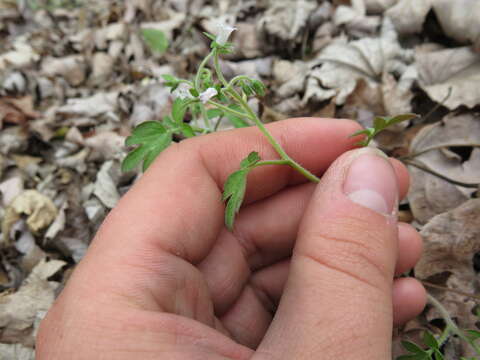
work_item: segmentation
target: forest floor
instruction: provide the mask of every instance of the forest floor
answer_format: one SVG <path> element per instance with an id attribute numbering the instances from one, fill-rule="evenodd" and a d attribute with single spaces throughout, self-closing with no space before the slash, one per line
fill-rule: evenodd
<path id="1" fill-rule="evenodd" d="M 400 206 L 400 220 L 412 223 L 423 235 L 425 253 L 413 272 L 462 329 L 479 329 L 479 318 L 480 224 L 480 20 L 480 2 L 475 0 L 290 0 L 131 0 L 127 1 L 87 0 L 0 0 L 0 359 L 33 359 L 36 328 L 78 261 L 82 258 L 99 224 L 138 177 L 140 172 L 121 173 L 121 162 L 127 152 L 124 142 L 134 126 L 148 120 L 160 120 L 171 111 L 172 97 L 161 76 L 167 74 L 190 79 L 210 47 L 204 31 L 213 33 L 218 20 L 235 24 L 237 30 L 233 35 L 235 50 L 220 64 L 228 79 L 242 73 L 262 80 L 268 87 L 267 97 L 251 102 L 264 123 L 300 116 L 350 118 L 370 127 L 376 115 L 419 114 L 417 118 L 386 131 L 375 139 L 376 146 L 407 164 L 411 174 L 411 190 Z M 408 340 L 421 344 L 425 329 L 438 336 L 446 325 L 437 307 L 429 305 L 421 315 L 396 331 L 393 358 L 405 353 L 399 340 Z M 446 359 L 476 356 L 468 344 L 453 336 L 441 347 Z M 155 50 L 142 33 L 145 28 L 162 31 L 164 40 Z"/>

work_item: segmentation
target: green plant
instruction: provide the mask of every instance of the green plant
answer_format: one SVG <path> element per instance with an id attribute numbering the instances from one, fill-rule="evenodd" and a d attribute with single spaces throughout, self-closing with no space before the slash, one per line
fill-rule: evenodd
<path id="1" fill-rule="evenodd" d="M 143 170 L 147 169 L 158 155 L 172 143 L 174 135 L 187 138 L 216 131 L 222 118 L 228 119 L 235 128 L 256 125 L 279 155 L 280 159 L 272 160 L 262 160 L 257 152 L 252 151 L 240 164 L 240 169 L 231 174 L 225 183 L 223 198 L 226 202 L 225 223 L 228 229 L 233 230 L 235 217 L 242 204 L 247 184 L 247 173 L 260 166 L 275 165 L 288 165 L 305 176 L 309 181 L 318 182 L 319 178 L 303 167 L 288 155 L 267 129 L 257 115 L 248 104 L 248 98 L 254 96 L 263 97 L 266 92 L 266 87 L 260 80 L 241 75 L 227 81 L 222 72 L 219 62 L 220 55 L 230 53 L 234 45 L 226 41 L 235 28 L 225 25 L 219 25 L 217 37 L 208 33 L 204 33 L 211 41 L 211 50 L 201 63 L 193 80 L 179 79 L 171 75 L 164 75 L 165 85 L 170 88 L 175 98 L 170 115 L 164 117 L 162 121 L 148 121 L 136 127 L 126 141 L 127 146 L 138 145 L 124 160 L 122 166 L 124 171 L 130 171 L 143 161 Z M 357 145 L 367 146 L 377 133 L 396 123 L 413 118 L 415 114 L 405 114 L 394 117 L 377 117 L 374 122 L 374 127 L 357 132 L 351 136 L 366 134 L 366 138 Z M 152 48 L 164 49 L 162 37 L 155 39 L 155 34 L 151 29 L 143 35 Z M 185 121 L 185 113 L 190 113 L 192 119 L 189 123 Z M 198 124 L 203 119 L 203 128 Z M 207 67 L 211 62 L 212 70 Z M 216 118 L 216 124 L 211 123 Z"/>
<path id="2" fill-rule="evenodd" d="M 428 294 L 428 300 L 441 314 L 446 324 L 445 328 L 440 336 L 436 337 L 428 331 L 424 331 L 423 341 L 425 348 L 418 345 L 412 342 L 406 341 L 401 342 L 403 346 L 410 354 L 397 357 L 397 360 L 443 360 L 444 358 L 441 348 L 448 340 L 451 335 L 456 335 L 464 341 L 468 343 L 477 354 L 480 355 L 480 346 L 476 343 L 480 338 L 480 332 L 476 330 L 461 330 L 451 318 L 448 312 L 440 302 L 432 296 Z M 473 358 L 469 359 L 465 358 L 461 358 L 461 360 L 476 360 Z"/>
<path id="3" fill-rule="evenodd" d="M 162 54 L 168 49 L 169 43 L 167 38 L 165 34 L 160 30 L 147 28 L 140 31 L 145 42 L 154 53 Z"/>

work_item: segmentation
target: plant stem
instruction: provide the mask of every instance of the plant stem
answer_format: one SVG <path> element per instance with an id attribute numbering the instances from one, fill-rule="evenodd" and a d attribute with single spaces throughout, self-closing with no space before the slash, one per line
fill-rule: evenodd
<path id="1" fill-rule="evenodd" d="M 212 129 L 210 121 L 208 117 L 207 112 L 204 106 L 201 106 L 201 111 L 203 119 L 204 117 L 204 121 L 206 128 L 210 131 L 212 131 Z"/>
<path id="2" fill-rule="evenodd" d="M 455 323 L 451 318 L 448 312 L 442 304 L 436 299 L 431 295 L 427 293 L 427 298 L 430 303 L 439 311 L 445 322 L 447 327 L 452 332 L 458 336 L 463 340 L 470 344 L 470 345 L 480 356 L 480 347 L 476 345 L 473 341 L 466 336 L 462 330 L 458 328 L 458 327 Z"/>
<path id="3" fill-rule="evenodd" d="M 214 66 L 217 76 L 224 86 L 228 94 L 238 102 L 247 113 L 249 118 L 252 119 L 263 134 L 282 159 L 287 164 L 299 172 L 311 181 L 317 183 L 319 182 L 319 178 L 303 167 L 295 161 L 286 153 L 278 142 L 272 136 L 258 117 L 253 111 L 248 104 L 234 88 L 230 87 L 223 74 L 220 68 L 218 51 L 215 48 L 212 53 L 214 58 Z"/>
<path id="4" fill-rule="evenodd" d="M 290 165 L 290 161 L 288 160 L 266 160 L 264 161 L 260 161 L 253 166 L 256 167 L 267 165 Z"/>
<path id="5" fill-rule="evenodd" d="M 203 60 L 200 65 L 197 72 L 195 79 L 195 89 L 199 92 L 201 92 L 200 83 L 200 78 L 203 71 L 210 60 L 216 51 L 214 50 L 212 50 Z"/>
<path id="6" fill-rule="evenodd" d="M 233 87 L 235 83 L 241 80 L 250 80 L 250 78 L 248 76 L 244 75 L 240 75 L 238 76 L 234 76 L 236 77 L 232 78 L 228 84 L 228 87 Z"/>
<path id="7" fill-rule="evenodd" d="M 209 100 L 208 103 L 226 112 L 241 118 L 247 118 L 253 121 L 255 119 L 253 119 L 245 113 L 242 113 L 232 109 L 222 104 Z"/>

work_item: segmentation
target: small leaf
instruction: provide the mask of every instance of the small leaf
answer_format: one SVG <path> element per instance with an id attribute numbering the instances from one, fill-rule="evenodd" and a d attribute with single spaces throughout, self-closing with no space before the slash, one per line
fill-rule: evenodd
<path id="1" fill-rule="evenodd" d="M 261 159 L 257 152 L 251 152 L 246 158 L 241 161 L 241 169 L 236 171 L 230 175 L 225 183 L 222 200 L 227 202 L 225 213 L 225 223 L 228 229 L 232 231 L 236 214 L 237 214 L 243 202 L 245 194 L 248 174 Z"/>
<path id="2" fill-rule="evenodd" d="M 429 331 L 425 331 L 423 337 L 423 342 L 430 348 L 434 349 L 438 349 L 439 347 L 439 345 L 436 339 Z"/>
<path id="3" fill-rule="evenodd" d="M 224 114 L 222 110 L 218 109 L 211 109 L 207 110 L 207 115 L 208 119 L 213 119 L 215 118 L 224 116 Z"/>
<path id="4" fill-rule="evenodd" d="M 420 354 L 421 353 L 426 353 L 425 351 L 416 344 L 412 342 L 406 341 L 401 341 L 402 344 L 405 349 L 412 353 Z"/>
<path id="5" fill-rule="evenodd" d="M 146 141 L 148 142 L 148 138 L 152 136 L 158 136 L 158 135 L 166 132 L 165 128 L 160 122 L 156 121 L 148 121 L 140 124 L 134 129 L 132 135 L 127 138 L 125 142 L 126 146 L 130 146 L 140 144 Z"/>
<path id="6" fill-rule="evenodd" d="M 186 101 L 179 98 L 177 98 L 174 102 L 172 108 L 172 117 L 174 121 L 178 124 L 179 124 L 183 123 L 184 116 L 186 111 L 185 103 Z"/>
<path id="7" fill-rule="evenodd" d="M 216 41 L 216 36 L 207 32 L 203 32 L 203 34 L 211 40 L 214 41 Z"/>
<path id="8" fill-rule="evenodd" d="M 172 140 L 172 134 L 168 132 L 168 133 L 163 134 L 157 139 L 155 143 L 151 144 L 148 149 L 148 152 L 145 157 L 143 164 L 143 171 L 146 171 L 151 164 L 153 163 L 157 156 L 171 144 Z"/>
<path id="9" fill-rule="evenodd" d="M 230 175 L 225 183 L 224 188 L 223 200 L 227 202 L 225 213 L 225 223 L 230 232 L 233 228 L 235 217 L 239 210 L 243 201 L 245 193 L 247 181 L 247 176 L 250 169 L 243 169 L 235 172 Z"/>
<path id="10" fill-rule="evenodd" d="M 167 38 L 163 32 L 159 30 L 155 29 L 142 29 L 141 32 L 144 40 L 151 50 L 160 54 L 163 54 L 167 49 L 169 44 Z"/>
<path id="11" fill-rule="evenodd" d="M 412 114 L 404 114 L 398 115 L 394 117 L 391 117 L 388 122 L 388 126 L 399 123 L 405 121 L 413 119 L 419 116 L 416 114 L 410 113 Z"/>
<path id="12" fill-rule="evenodd" d="M 413 355 L 403 355 L 396 358 L 396 360 L 429 360 L 429 355 L 427 354 L 415 354 Z"/>
<path id="13" fill-rule="evenodd" d="M 188 138 L 195 137 L 196 135 L 194 131 L 190 125 L 185 123 L 182 123 L 181 126 L 181 130 L 183 135 Z"/>
<path id="14" fill-rule="evenodd" d="M 383 130 L 387 125 L 387 120 L 384 118 L 380 117 L 376 117 L 374 120 L 374 128 L 377 132 Z"/>
<path id="15" fill-rule="evenodd" d="M 128 154 L 123 161 L 122 164 L 121 168 L 123 172 L 127 172 L 133 170 L 143 159 L 148 151 L 148 147 L 140 146 Z"/>
<path id="16" fill-rule="evenodd" d="M 258 152 L 252 152 L 246 157 L 248 158 L 243 159 L 240 164 L 242 170 L 253 166 L 261 160 L 260 156 L 259 156 Z"/>
<path id="17" fill-rule="evenodd" d="M 266 87 L 260 80 L 256 80 L 256 79 L 252 81 L 252 86 L 254 90 L 257 95 L 262 97 L 265 96 Z"/>
<path id="18" fill-rule="evenodd" d="M 190 88 L 189 90 L 190 94 L 194 97 L 198 97 L 199 96 L 199 92 L 195 89 L 194 88 Z"/>

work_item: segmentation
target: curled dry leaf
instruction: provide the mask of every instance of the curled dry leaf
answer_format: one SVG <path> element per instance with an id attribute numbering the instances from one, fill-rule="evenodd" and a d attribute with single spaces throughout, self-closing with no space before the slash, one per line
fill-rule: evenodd
<path id="1" fill-rule="evenodd" d="M 21 218 L 23 214 L 28 216 L 26 221 L 29 228 L 34 234 L 50 225 L 52 221 L 56 218 L 57 212 L 57 208 L 53 202 L 49 198 L 35 190 L 26 190 L 14 199 L 6 210 L 2 224 L 3 242 L 8 244 L 10 230 L 14 223 Z"/>
<path id="2" fill-rule="evenodd" d="M 307 85 L 304 98 L 305 103 L 311 100 L 322 101 L 329 99 L 335 96 L 337 105 L 342 105 L 355 88 L 357 80 L 363 79 L 368 82 L 379 83 L 384 72 L 396 72 L 403 73 L 407 68 L 407 64 L 412 58 L 410 51 L 403 49 L 398 42 L 397 35 L 390 21 L 386 19 L 382 26 L 381 36 L 374 38 L 368 38 L 347 42 L 343 39 L 338 40 L 326 47 L 312 63 L 312 69 L 307 79 Z"/>
<path id="3" fill-rule="evenodd" d="M 480 122 L 472 115 L 462 115 L 455 117 L 448 116 L 441 122 L 424 127 L 412 141 L 410 149 L 410 160 L 427 168 L 456 181 L 469 184 L 480 183 L 480 148 L 474 147 L 468 159 L 464 159 L 452 151 L 460 146 L 466 147 L 474 145 L 478 146 L 480 137 Z M 467 200 L 472 190 L 468 188 L 455 186 L 454 184 L 427 173 L 413 166 L 409 166 L 412 181 L 409 194 L 410 206 L 415 217 L 420 223 L 424 223 L 434 216 L 441 213 L 454 208 Z"/>
<path id="4" fill-rule="evenodd" d="M 472 108 L 480 103 L 480 88 L 478 85 L 480 82 L 480 54 L 476 53 L 468 47 L 462 47 L 429 52 L 416 51 L 415 58 L 419 76 L 419 83 L 422 88 L 429 96 L 433 100 L 439 103 L 443 103 L 446 107 L 452 110 L 457 108 L 462 105 Z M 447 95 L 451 92 L 450 96 Z"/>
<path id="5" fill-rule="evenodd" d="M 83 56 L 79 55 L 66 56 L 68 57 L 59 58 L 47 57 L 42 62 L 42 72 L 48 76 L 60 76 L 66 79 L 68 83 L 72 86 L 77 86 L 81 84 L 85 81 L 87 68 L 85 60 Z"/>

